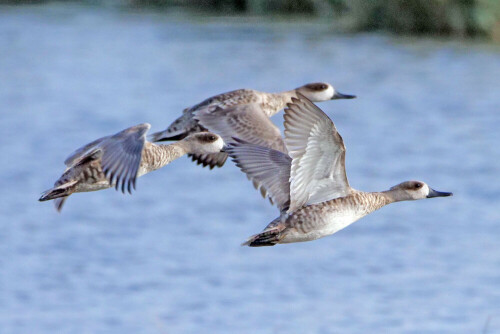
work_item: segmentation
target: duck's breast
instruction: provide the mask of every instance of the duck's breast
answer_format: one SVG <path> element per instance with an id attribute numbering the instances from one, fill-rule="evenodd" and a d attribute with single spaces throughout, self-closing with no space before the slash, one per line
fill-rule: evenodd
<path id="1" fill-rule="evenodd" d="M 330 201 L 307 206 L 290 215 L 287 220 L 288 230 L 282 242 L 297 242 L 314 240 L 323 237 L 333 234 L 344 228 L 363 217 L 368 213 L 365 207 L 361 205 L 352 205 L 348 202 L 341 201 L 338 199 Z"/>

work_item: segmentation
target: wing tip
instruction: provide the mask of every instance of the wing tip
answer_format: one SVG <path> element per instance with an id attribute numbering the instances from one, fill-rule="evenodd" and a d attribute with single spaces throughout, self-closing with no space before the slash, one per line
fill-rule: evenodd
<path id="1" fill-rule="evenodd" d="M 188 157 L 194 162 L 198 165 L 202 165 L 202 167 L 206 167 L 208 166 L 210 170 L 214 169 L 216 167 L 221 168 L 225 163 L 229 154 L 222 152 L 221 153 L 207 154 L 203 154 L 199 155 L 195 154 L 188 154 Z"/>

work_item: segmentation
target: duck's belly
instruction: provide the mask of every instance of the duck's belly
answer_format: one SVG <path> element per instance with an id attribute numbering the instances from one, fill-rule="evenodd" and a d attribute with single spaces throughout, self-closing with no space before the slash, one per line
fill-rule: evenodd
<path id="1" fill-rule="evenodd" d="M 280 242 L 284 243 L 301 242 L 315 240 L 335 233 L 344 228 L 366 215 L 361 212 L 332 212 L 319 216 L 313 217 L 304 221 L 298 222 L 289 228 Z"/>
<path id="2" fill-rule="evenodd" d="M 109 183 L 106 179 L 103 179 L 96 182 L 83 182 L 78 184 L 75 192 L 89 192 L 101 190 L 106 189 L 111 187 Z"/>

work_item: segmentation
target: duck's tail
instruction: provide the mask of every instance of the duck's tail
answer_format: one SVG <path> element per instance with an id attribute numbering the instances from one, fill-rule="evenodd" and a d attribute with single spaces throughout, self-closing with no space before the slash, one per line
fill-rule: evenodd
<path id="1" fill-rule="evenodd" d="M 77 181 L 70 181 L 72 182 L 65 183 L 54 187 L 44 192 L 39 199 L 39 201 L 56 200 L 54 202 L 56 210 L 60 212 L 68 196 L 74 192 L 74 187 Z"/>
<path id="2" fill-rule="evenodd" d="M 247 241 L 242 244 L 242 246 L 256 247 L 267 246 L 273 246 L 280 242 L 283 237 L 283 232 L 286 228 L 285 224 L 281 222 L 280 217 L 279 217 L 274 220 L 260 233 L 254 235 L 250 237 Z"/>
<path id="3" fill-rule="evenodd" d="M 280 237 L 280 233 L 281 232 L 276 229 L 271 229 L 262 232 L 258 234 L 252 236 L 245 242 L 240 245 L 243 246 L 256 247 L 269 246 L 273 246 L 279 243 Z"/>
<path id="4" fill-rule="evenodd" d="M 63 206 L 68 197 L 69 196 L 63 196 L 65 197 L 60 197 L 55 199 L 54 201 L 54 205 L 57 211 L 60 212 L 61 212 Z"/>
<path id="5" fill-rule="evenodd" d="M 167 130 L 163 131 L 160 131 L 152 134 L 148 136 L 148 140 L 152 142 L 171 141 L 178 141 L 184 139 L 189 134 L 185 132 L 172 133 Z"/>
<path id="6" fill-rule="evenodd" d="M 169 141 L 176 141 L 181 140 L 188 136 L 189 134 L 206 130 L 198 124 L 198 121 L 194 119 L 192 114 L 189 109 L 185 109 L 182 116 L 178 118 L 166 129 L 162 131 L 156 132 L 148 136 L 148 140 L 152 142 Z"/>

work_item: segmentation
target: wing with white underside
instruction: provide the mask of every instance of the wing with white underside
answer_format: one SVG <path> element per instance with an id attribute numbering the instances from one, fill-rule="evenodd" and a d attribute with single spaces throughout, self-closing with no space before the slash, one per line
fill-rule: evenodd
<path id="1" fill-rule="evenodd" d="M 287 209 L 290 203 L 290 186 L 289 182 L 290 174 L 291 158 L 286 154 L 276 150 L 234 139 L 234 142 L 229 145 L 226 150 L 236 164 L 248 177 L 265 196 L 267 194 L 278 207 L 282 211 Z"/>
<path id="2" fill-rule="evenodd" d="M 252 103 L 225 108 L 217 108 L 209 112 L 199 112 L 195 114 L 195 118 L 199 121 L 201 125 L 210 131 L 216 133 L 222 137 L 225 143 L 231 143 L 233 137 L 239 138 L 247 142 L 285 152 L 286 150 L 280 131 L 264 113 L 258 103 Z"/>
<path id="3" fill-rule="evenodd" d="M 285 142 L 292 161 L 290 184 L 291 191 L 290 196 L 291 201 L 289 212 L 292 212 L 305 205 L 313 204 L 344 196 L 350 193 L 351 189 L 348 182 L 345 170 L 345 147 L 342 138 L 328 116 L 305 97 L 299 94 L 299 99 L 294 98 L 285 111 Z"/>

